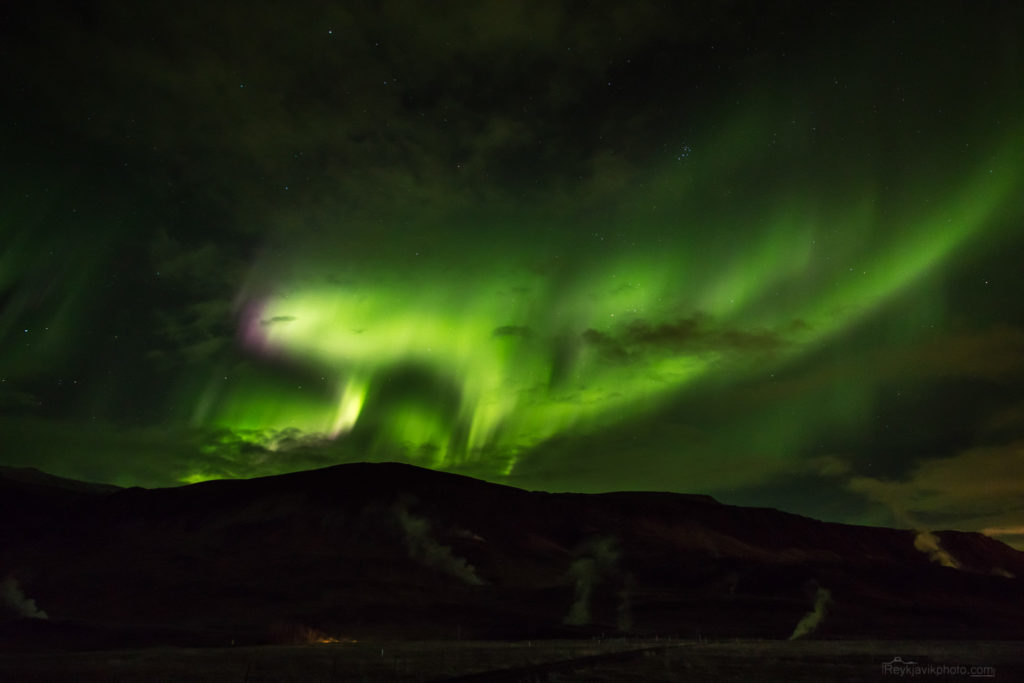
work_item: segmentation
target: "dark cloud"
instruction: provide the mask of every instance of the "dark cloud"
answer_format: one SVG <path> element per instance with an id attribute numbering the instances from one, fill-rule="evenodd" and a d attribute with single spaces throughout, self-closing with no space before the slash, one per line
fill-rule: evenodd
<path id="1" fill-rule="evenodd" d="M 889 502 L 922 515 L 951 515 L 980 517 L 999 516 L 1018 518 L 1024 506 L 1024 442 L 1013 442 L 973 447 L 946 457 L 940 457 L 920 462 L 905 480 L 893 482 L 875 480 L 869 477 L 852 477 L 850 484 L 853 489 L 868 492 L 881 489 L 890 493 Z"/>
<path id="2" fill-rule="evenodd" d="M 679 319 L 669 323 L 654 324 L 641 320 L 635 320 L 611 333 L 593 329 L 586 329 L 581 336 L 585 344 L 597 349 L 602 356 L 612 361 L 625 361 L 636 355 L 650 353 L 677 353 L 714 351 L 728 353 L 771 353 L 783 348 L 788 342 L 781 334 L 768 330 L 746 330 L 733 327 L 718 325 L 707 315 Z"/>
<path id="3" fill-rule="evenodd" d="M 1000 407 L 981 424 L 985 433 L 992 434 L 1024 433 L 1024 401 Z"/>
<path id="4" fill-rule="evenodd" d="M 972 330 L 930 339 L 896 358 L 891 359 L 896 373 L 916 374 L 926 377 L 965 377 L 997 382 L 1006 382 L 1018 380 L 1024 372 L 1024 328 L 1006 324 L 1000 324 L 984 329 Z"/>
<path id="5" fill-rule="evenodd" d="M 290 322 L 297 319 L 295 316 L 282 315 L 278 316 L 274 316 L 270 318 L 266 319 L 260 319 L 260 325 L 267 326 L 282 323 Z"/>
<path id="6" fill-rule="evenodd" d="M 666 324 L 652 325 L 643 321 L 636 321 L 628 326 L 625 336 L 626 342 L 633 346 L 657 348 L 673 351 L 679 351 L 693 348 L 730 351 L 773 351 L 784 345 L 785 341 L 777 333 L 764 330 L 745 330 L 727 327 L 717 327 L 702 317 L 693 317 Z"/>
<path id="7" fill-rule="evenodd" d="M 581 338 L 586 345 L 595 348 L 604 358 L 615 361 L 623 361 L 628 359 L 630 355 L 626 347 L 621 341 L 606 333 L 595 329 L 587 329 L 582 333 Z"/>
<path id="8" fill-rule="evenodd" d="M 810 458 L 803 465 L 820 478 L 819 485 L 827 486 L 833 481 L 848 491 L 859 495 L 877 508 L 869 518 L 875 523 L 914 528 L 921 530 L 954 528 L 1010 537 L 1020 533 L 1020 520 L 1024 507 L 1024 442 L 1016 441 L 969 448 L 961 451 L 919 460 L 900 478 L 885 478 L 857 471 L 849 459 L 833 455 Z"/>
<path id="9" fill-rule="evenodd" d="M 867 372 L 878 382 L 896 387 L 908 383 L 932 382 L 938 390 L 939 383 L 976 382 L 978 386 L 1015 383 L 1024 371 L 1024 328 L 1001 324 L 972 331 L 931 334 L 899 344 L 880 344 L 872 340 L 867 340 L 841 353 L 831 353 L 774 378 L 772 382 L 751 386 L 745 392 L 751 399 L 772 401 L 812 394 L 830 386 L 851 381 Z M 993 427 L 1019 422 L 1016 409 L 1007 405 L 992 420 Z M 770 335 L 763 340 L 770 349 L 773 341 Z"/>

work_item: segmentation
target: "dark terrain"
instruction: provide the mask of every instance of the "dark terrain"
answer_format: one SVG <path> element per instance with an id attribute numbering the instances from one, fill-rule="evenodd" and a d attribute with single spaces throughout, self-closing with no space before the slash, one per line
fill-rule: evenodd
<path id="1" fill-rule="evenodd" d="M 820 616 L 804 638 L 833 641 L 888 640 L 1008 641 L 1024 638 L 1024 583 L 1024 554 L 980 534 L 946 531 L 934 535 L 960 568 L 941 566 L 937 555 L 915 547 L 915 531 L 832 524 L 777 511 L 723 505 L 708 497 L 665 493 L 559 494 L 531 492 L 398 464 L 354 464 L 260 479 L 215 481 L 169 489 L 124 489 L 73 482 L 30 470 L 0 470 L 0 577 L 6 587 L 0 611 L 0 648 L 7 664 L 56 661 L 43 652 L 175 647 L 306 645 L 335 638 L 341 642 L 312 650 L 326 653 L 406 641 L 475 641 L 599 643 L 589 655 L 655 649 L 636 660 L 667 666 L 682 642 L 732 639 L 785 641 L 817 602 Z"/>

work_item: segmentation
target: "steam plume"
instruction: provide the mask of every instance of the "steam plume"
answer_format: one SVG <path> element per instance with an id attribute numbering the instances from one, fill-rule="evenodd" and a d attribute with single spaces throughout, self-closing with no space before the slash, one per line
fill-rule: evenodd
<path id="1" fill-rule="evenodd" d="M 474 567 L 461 558 L 455 556 L 450 547 L 440 544 L 432 537 L 429 520 L 412 514 L 405 504 L 396 504 L 395 513 L 404 532 L 407 548 L 411 557 L 424 565 L 461 580 L 470 585 L 480 585 L 484 583 L 477 575 Z"/>
<path id="2" fill-rule="evenodd" d="M 946 567 L 960 569 L 960 562 L 942 547 L 939 538 L 929 531 L 910 514 L 906 507 L 907 490 L 904 484 L 879 480 L 868 477 L 853 477 L 849 483 L 849 488 L 887 506 L 891 511 L 894 518 L 899 524 L 908 526 L 915 530 L 914 547 L 919 551 L 927 554 L 930 560 Z M 982 530 L 983 534 L 993 530 Z"/>
<path id="3" fill-rule="evenodd" d="M 631 605 L 631 593 L 635 583 L 632 574 L 627 574 L 623 582 L 622 588 L 619 594 L 619 601 L 617 619 L 617 626 L 620 631 L 627 631 L 631 630 L 633 624 L 632 620 Z"/>
<path id="4" fill-rule="evenodd" d="M 788 640 L 794 640 L 802 637 L 814 631 L 820 624 L 826 615 L 828 606 L 831 601 L 831 596 L 828 590 L 818 585 L 815 595 L 815 600 L 813 610 L 805 614 L 797 624 Z"/>
<path id="5" fill-rule="evenodd" d="M 587 557 L 576 560 L 570 567 L 569 574 L 575 579 L 575 599 L 564 621 L 567 625 L 581 625 L 589 623 L 590 618 L 589 607 L 590 598 L 597 576 L 596 562 L 593 558 Z"/>
<path id="6" fill-rule="evenodd" d="M 930 532 L 926 531 L 919 531 L 916 536 L 914 542 L 914 547 L 918 550 L 927 554 L 932 562 L 937 562 L 942 566 L 956 569 L 960 569 L 960 564 L 952 555 L 942 548 L 941 543 L 938 537 Z"/>
<path id="7" fill-rule="evenodd" d="M 583 549 L 586 554 L 574 561 L 569 569 L 569 574 L 574 580 L 574 601 L 563 622 L 568 625 L 584 625 L 590 623 L 590 600 L 594 588 L 604 576 L 612 572 L 619 557 L 614 539 L 606 538 L 588 543 Z"/>
<path id="8" fill-rule="evenodd" d="M 20 616 L 39 619 L 48 619 L 48 615 L 43 611 L 38 608 L 34 600 L 24 595 L 16 579 L 12 577 L 7 577 L 0 586 L 0 597 L 4 603 L 13 608 Z"/>

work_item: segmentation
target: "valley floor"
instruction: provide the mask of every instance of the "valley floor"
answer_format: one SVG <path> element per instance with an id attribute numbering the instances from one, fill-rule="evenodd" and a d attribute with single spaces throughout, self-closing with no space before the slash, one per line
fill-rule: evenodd
<path id="1" fill-rule="evenodd" d="M 447 681 L 476 682 L 551 682 L 586 681 L 594 683 L 704 681 L 771 682 L 925 680 L 929 681 L 1024 680 L 1024 643 L 1009 641 L 886 641 L 852 640 L 757 641 L 751 640 L 708 641 L 610 639 L 606 640 L 493 642 L 453 641 L 344 642 L 306 645 L 220 648 L 158 648 L 96 652 L 0 653 L 0 680 L 32 682 L 54 681 L 179 682 L 237 682 L 370 683 Z"/>

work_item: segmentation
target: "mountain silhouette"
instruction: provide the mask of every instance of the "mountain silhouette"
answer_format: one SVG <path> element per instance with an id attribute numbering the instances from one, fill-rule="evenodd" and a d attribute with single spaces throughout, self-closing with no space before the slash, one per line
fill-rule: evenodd
<path id="1" fill-rule="evenodd" d="M 332 638 L 530 639 L 625 635 L 687 638 L 726 637 L 787 639 L 807 616 L 799 636 L 810 638 L 1009 638 L 1024 638 L 1023 553 L 981 534 L 949 531 L 928 534 L 956 566 L 945 566 L 914 531 L 829 523 L 775 510 L 724 505 L 707 496 L 651 492 L 591 494 L 533 492 L 396 463 L 360 463 L 248 480 L 221 480 L 165 489 L 119 488 L 75 482 L 34 471 L 0 468 L 0 577 L 7 589 L 0 603 L 0 647 L 84 649 L 169 644 L 215 645 L 296 642 Z M 28 599 L 47 617 L 29 614 Z"/>

